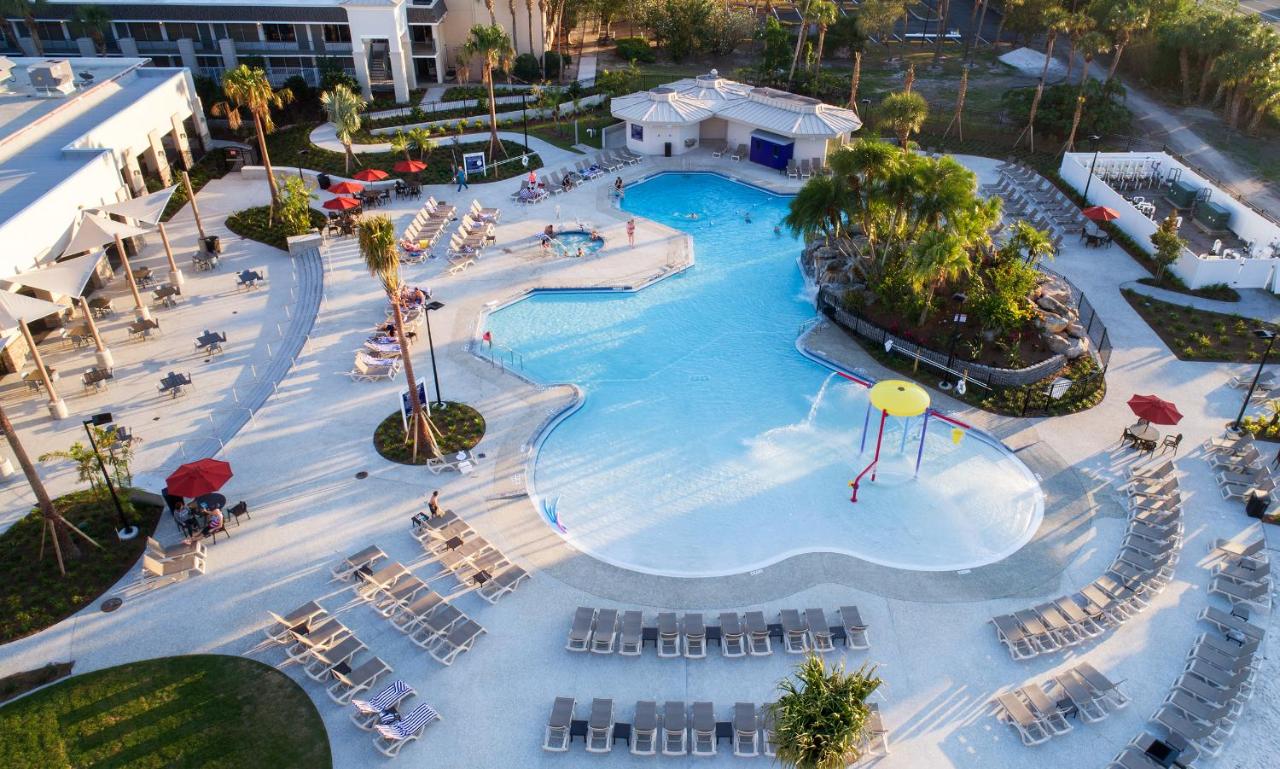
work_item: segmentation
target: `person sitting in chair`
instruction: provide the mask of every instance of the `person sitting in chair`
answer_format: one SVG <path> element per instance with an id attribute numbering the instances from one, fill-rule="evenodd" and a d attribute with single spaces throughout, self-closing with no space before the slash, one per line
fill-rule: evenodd
<path id="1" fill-rule="evenodd" d="M 214 532 L 220 530 L 223 526 L 224 514 L 220 508 L 214 508 L 206 512 L 205 526 L 202 531 L 202 535 L 206 537 L 212 536 Z"/>

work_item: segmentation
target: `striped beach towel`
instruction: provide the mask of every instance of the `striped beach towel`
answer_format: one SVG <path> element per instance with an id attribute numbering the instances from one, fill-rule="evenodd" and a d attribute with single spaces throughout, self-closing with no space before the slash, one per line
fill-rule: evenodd
<path id="1" fill-rule="evenodd" d="M 377 725 L 376 729 L 383 738 L 389 741 L 398 741 L 417 737 L 427 725 L 440 718 L 439 714 L 427 704 L 423 704 L 394 724 L 386 725 Z"/>
<path id="2" fill-rule="evenodd" d="M 401 680 L 396 680 L 390 684 L 368 701 L 356 699 L 352 699 L 352 704 L 360 712 L 366 714 L 376 714 L 395 706 L 407 696 L 416 692 L 408 684 Z"/>

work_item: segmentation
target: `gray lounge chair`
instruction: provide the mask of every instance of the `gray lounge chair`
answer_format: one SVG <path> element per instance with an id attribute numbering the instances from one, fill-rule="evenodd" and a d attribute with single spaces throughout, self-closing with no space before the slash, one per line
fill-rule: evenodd
<path id="1" fill-rule="evenodd" d="M 331 671 L 335 682 L 326 688 L 326 693 L 336 704 L 345 705 L 356 695 L 368 690 L 385 674 L 391 672 L 392 668 L 376 656 L 364 662 L 349 672 L 344 673 L 339 670 Z"/>
<path id="2" fill-rule="evenodd" d="M 706 627 L 701 613 L 686 613 L 683 618 L 684 655 L 686 658 L 697 659 L 706 658 Z"/>
<path id="3" fill-rule="evenodd" d="M 675 756 L 686 755 L 688 751 L 688 728 L 685 703 L 681 701 L 666 701 L 664 705 L 662 724 L 663 733 L 662 754 L 666 756 Z"/>
<path id="4" fill-rule="evenodd" d="M 1024 745 L 1029 746 L 1039 745 L 1051 739 L 1052 735 L 1036 717 L 1022 700 L 1012 692 L 1004 692 L 996 695 L 996 701 L 999 706 L 996 715 L 999 720 L 1012 726 L 1019 734 Z"/>
<path id="5" fill-rule="evenodd" d="M 746 639 L 739 615 L 735 612 L 722 612 L 720 616 L 721 648 L 723 656 L 733 658 L 746 656 Z"/>
<path id="6" fill-rule="evenodd" d="M 733 160 L 738 161 L 742 160 L 743 158 L 747 156 L 747 145 L 739 143 L 731 156 Z"/>
<path id="7" fill-rule="evenodd" d="M 1041 618 L 1049 632 L 1064 646 L 1073 646 L 1084 640 L 1085 636 L 1077 630 L 1074 622 L 1062 614 L 1054 603 L 1047 602 L 1037 605 L 1034 609 L 1035 613 Z"/>
<path id="8" fill-rule="evenodd" d="M 372 545 L 343 559 L 331 569 L 332 581 L 344 581 L 349 580 L 362 569 L 370 568 L 378 561 L 386 557 L 385 553 L 376 545 Z"/>
<path id="9" fill-rule="evenodd" d="M 753 703 L 735 702 L 732 725 L 734 733 L 734 755 L 741 757 L 753 757 L 759 755 L 759 725 L 756 708 Z"/>
<path id="10" fill-rule="evenodd" d="M 466 619 L 466 615 L 451 604 L 445 603 L 439 606 L 428 615 L 421 619 L 417 627 L 410 636 L 410 641 L 424 649 L 429 649 L 437 637 L 447 632 L 456 624 Z"/>
<path id="11" fill-rule="evenodd" d="M 716 725 L 713 702 L 699 701 L 692 704 L 692 730 L 693 738 L 692 755 L 699 756 L 714 756 L 717 752 Z"/>
<path id="12" fill-rule="evenodd" d="M 631 730 L 631 743 L 630 752 L 635 755 L 655 755 L 657 751 L 658 739 L 657 733 L 658 729 L 657 710 L 656 701 L 638 701 L 636 705 Z"/>
<path id="13" fill-rule="evenodd" d="M 1253 624 L 1246 620 L 1215 607 L 1211 606 L 1203 609 L 1197 618 L 1217 626 L 1225 634 L 1234 634 L 1249 640 L 1261 640 L 1264 636 L 1265 632 L 1264 628 Z"/>
<path id="14" fill-rule="evenodd" d="M 620 635 L 618 647 L 618 654 L 625 656 L 638 656 L 642 653 L 643 639 L 643 616 L 641 611 L 630 610 L 623 613 L 620 625 Z"/>
<path id="15" fill-rule="evenodd" d="M 660 658 L 672 658 L 681 656 L 681 640 L 677 618 L 675 613 L 665 612 L 657 615 L 658 646 L 657 653 Z"/>
<path id="16" fill-rule="evenodd" d="M 773 710 L 775 703 L 765 703 L 761 708 L 759 713 L 762 736 L 762 751 L 765 756 L 770 757 L 776 756 L 776 740 L 774 724 L 774 715 Z"/>
<path id="17" fill-rule="evenodd" d="M 1265 579 L 1263 583 L 1247 584 L 1241 584 L 1230 580 L 1218 575 L 1211 580 L 1209 593 L 1223 595 L 1234 605 L 1245 604 L 1255 606 L 1261 609 L 1269 609 L 1271 605 L 1271 585 L 1269 579 Z"/>
<path id="18" fill-rule="evenodd" d="M 308 627 L 319 617 L 325 614 L 326 610 L 314 601 L 309 601 L 282 617 L 271 612 L 267 613 L 272 617 L 273 621 L 264 631 L 268 639 L 276 643 L 291 643 L 294 639 L 293 632 L 295 628 L 304 629 Z"/>
<path id="19" fill-rule="evenodd" d="M 1226 706 L 1232 709 L 1233 716 L 1238 716 L 1243 704 L 1243 699 L 1240 694 L 1239 690 L 1228 690 L 1219 688 L 1189 674 L 1183 674 L 1174 684 L 1175 688 L 1180 689 L 1204 701 L 1217 706 Z"/>
<path id="20" fill-rule="evenodd" d="M 1072 731 L 1073 727 L 1067 720 L 1054 701 L 1050 699 L 1039 684 L 1029 684 L 1020 688 L 1018 692 L 1028 703 L 1040 722 L 1051 732 L 1056 736 L 1064 735 Z"/>
<path id="21" fill-rule="evenodd" d="M 513 592 L 526 580 L 530 578 L 529 573 L 517 566 L 510 566 L 486 582 L 478 591 L 481 597 L 493 605 L 503 597 Z"/>
<path id="22" fill-rule="evenodd" d="M 406 634 L 413 632 L 421 621 L 430 615 L 444 602 L 444 598 L 434 591 L 428 591 L 427 593 L 418 595 L 408 604 L 402 607 L 390 618 L 394 627 Z"/>
<path id="23" fill-rule="evenodd" d="M 1151 721 L 1161 724 L 1171 732 L 1194 744 L 1209 755 L 1217 755 L 1221 748 L 1222 743 L 1214 738 L 1216 728 L 1211 725 L 1194 722 L 1189 719 L 1179 710 L 1170 705 L 1162 705 L 1152 717 Z"/>
<path id="24" fill-rule="evenodd" d="M 1079 718 L 1086 723 L 1095 723 L 1106 719 L 1111 714 L 1075 670 L 1068 670 L 1055 676 L 1055 680 L 1075 707 Z"/>
<path id="25" fill-rule="evenodd" d="M 1253 556 L 1260 552 L 1265 546 L 1265 539 L 1258 539 L 1247 543 L 1243 543 L 1228 539 L 1216 539 L 1210 548 L 1210 554 L 1241 557 Z"/>
<path id="26" fill-rule="evenodd" d="M 586 743 L 586 751 L 594 753 L 606 753 L 611 751 L 613 742 L 614 718 L 614 705 L 612 699 L 595 698 L 592 703 L 588 724 L 588 729 Z"/>
<path id="27" fill-rule="evenodd" d="M 617 609 L 602 609 L 597 612 L 595 627 L 590 650 L 594 653 L 601 654 L 609 654 L 613 653 L 617 632 Z"/>
<path id="28" fill-rule="evenodd" d="M 883 723 L 878 703 L 867 703 L 868 710 L 867 725 L 865 736 L 865 747 L 868 753 L 878 756 L 889 755 L 888 731 Z"/>
<path id="29" fill-rule="evenodd" d="M 868 625 L 862 620 L 857 606 L 843 606 L 839 609 L 845 634 L 846 647 L 854 649 L 869 649 Z"/>
<path id="30" fill-rule="evenodd" d="M 1006 647 L 1012 659 L 1018 660 L 1028 659 L 1037 655 L 1039 651 L 1031 642 L 1026 632 L 1013 615 L 996 615 L 990 621 L 995 627 L 999 641 Z"/>
<path id="31" fill-rule="evenodd" d="M 1130 701 L 1129 697 L 1120 689 L 1120 685 L 1123 681 L 1113 681 L 1107 676 L 1095 668 L 1091 663 L 1081 661 L 1073 669 L 1093 692 L 1095 696 L 1103 700 L 1113 709 L 1122 709 L 1128 705 Z"/>
<path id="32" fill-rule="evenodd" d="M 1184 672 L 1218 688 L 1235 693 L 1242 693 L 1251 687 L 1253 671 L 1248 669 L 1235 672 L 1229 672 L 1200 659 L 1192 659 L 1186 666 Z"/>
<path id="33" fill-rule="evenodd" d="M 552 710 L 547 723 L 544 737 L 543 750 L 553 752 L 568 752 L 573 713 L 577 701 L 571 697 L 557 697 L 554 702 Z"/>
<path id="34" fill-rule="evenodd" d="M 743 616 L 744 625 L 746 633 L 748 653 L 753 656 L 766 656 L 772 654 L 771 640 L 767 624 L 762 611 L 748 611 Z"/>
<path id="35" fill-rule="evenodd" d="M 782 626 L 784 637 L 784 648 L 788 653 L 799 654 L 807 653 L 809 649 L 809 642 L 807 629 L 802 621 L 798 610 L 790 609 L 784 609 L 779 612 L 780 622 Z"/>
<path id="36" fill-rule="evenodd" d="M 1088 637 L 1095 637 L 1106 631 L 1105 627 L 1091 619 L 1087 613 L 1069 596 L 1062 596 L 1054 601 L 1054 605 L 1064 617 L 1071 621 L 1074 628 L 1081 634 Z"/>
<path id="37" fill-rule="evenodd" d="M 341 641 L 326 649 L 316 649 L 305 663 L 304 672 L 308 677 L 317 682 L 325 682 L 330 676 L 330 671 L 348 664 L 356 654 L 367 649 L 366 645 L 353 634 L 344 637 Z"/>
<path id="38" fill-rule="evenodd" d="M 596 610 L 588 607 L 577 607 L 568 636 L 566 647 L 568 651 L 583 652 L 590 650 L 591 637 L 595 622 Z"/>
<path id="39" fill-rule="evenodd" d="M 819 608 L 805 609 L 804 619 L 808 630 L 809 640 L 814 651 L 821 653 L 834 651 L 834 643 L 832 634 L 823 610 Z"/>
<path id="40" fill-rule="evenodd" d="M 452 626 L 446 633 L 438 636 L 435 641 L 428 649 L 429 654 L 440 663 L 447 666 L 452 664 L 458 655 L 469 650 L 480 635 L 486 632 L 484 628 L 469 617 Z"/>

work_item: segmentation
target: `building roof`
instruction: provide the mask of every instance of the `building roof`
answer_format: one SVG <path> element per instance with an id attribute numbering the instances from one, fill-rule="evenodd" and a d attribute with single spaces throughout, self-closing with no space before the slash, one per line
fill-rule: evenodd
<path id="1" fill-rule="evenodd" d="M 612 103 L 612 115 L 632 122 L 654 124 L 692 124 L 713 116 L 724 118 L 793 138 L 802 137 L 832 138 L 857 130 L 863 123 L 852 110 L 826 104 L 818 100 L 770 88 L 756 87 L 723 78 L 714 69 L 708 74 L 676 81 L 659 88 L 615 98 Z"/>

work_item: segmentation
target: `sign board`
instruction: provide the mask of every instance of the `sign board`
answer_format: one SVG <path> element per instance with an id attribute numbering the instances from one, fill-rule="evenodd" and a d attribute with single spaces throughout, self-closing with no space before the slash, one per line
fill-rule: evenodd
<path id="1" fill-rule="evenodd" d="M 402 425 L 406 435 L 409 429 L 408 420 L 412 415 L 412 411 L 408 388 L 400 391 Z M 419 401 L 427 410 L 428 415 L 430 415 L 430 402 L 427 397 L 427 393 L 425 381 L 419 381 L 417 386 Z"/>
<path id="2" fill-rule="evenodd" d="M 468 176 L 475 175 L 484 175 L 485 165 L 485 152 L 471 152 L 462 154 L 463 166 Z"/>
<path id="3" fill-rule="evenodd" d="M 1067 378 L 1059 377 L 1054 380 L 1050 385 L 1049 396 L 1055 400 L 1063 397 L 1073 384 L 1073 381 Z"/>

